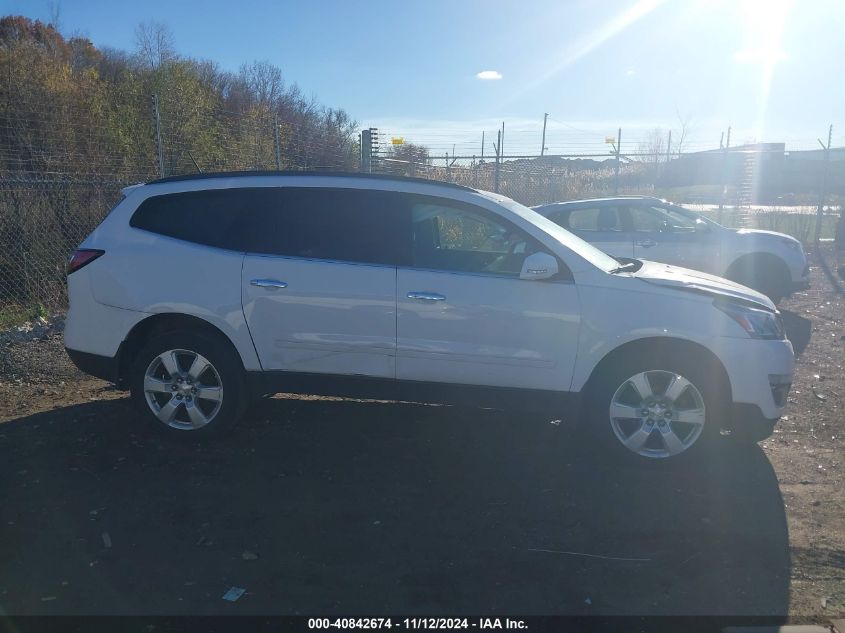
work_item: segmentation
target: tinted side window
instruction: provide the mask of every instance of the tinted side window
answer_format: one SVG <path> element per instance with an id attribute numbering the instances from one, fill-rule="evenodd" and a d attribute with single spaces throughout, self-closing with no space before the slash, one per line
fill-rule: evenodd
<path id="1" fill-rule="evenodd" d="M 130 221 L 130 226 L 167 236 L 201 244 L 234 250 L 244 250 L 250 234 L 261 221 L 261 217 L 269 206 L 273 205 L 273 189 L 261 188 L 223 189 L 176 193 L 151 197 L 144 201 L 135 212 Z"/>
<path id="2" fill-rule="evenodd" d="M 571 211 L 568 217 L 568 221 L 566 228 L 578 231 L 621 231 L 622 228 L 616 207 L 603 206 L 605 207 L 599 207 L 579 208 Z"/>
<path id="3" fill-rule="evenodd" d="M 142 203 L 129 222 L 131 226 L 187 241 L 244 252 L 393 265 L 403 262 L 409 248 L 401 240 L 407 233 L 407 214 L 398 195 L 392 192 L 312 187 L 268 187 L 210 190 L 154 196 Z"/>
<path id="4" fill-rule="evenodd" d="M 664 207 L 648 206 L 643 207 L 631 206 L 630 211 L 631 220 L 634 230 L 640 232 L 691 232 L 695 230 L 695 220 L 684 215 L 672 209 Z"/>
<path id="5" fill-rule="evenodd" d="M 497 218 L 481 209 L 477 210 L 447 201 L 423 197 L 411 200 L 412 246 L 412 266 L 427 269 L 516 276 L 520 274 L 525 257 L 539 250 L 539 245 L 531 238 L 502 218 Z"/>
<path id="6" fill-rule="evenodd" d="M 407 213 L 398 194 L 392 192 L 352 189 L 301 187 L 278 188 L 278 200 L 269 223 L 271 230 L 255 235 L 248 251 L 297 257 L 392 265 L 403 263 L 409 248 L 401 239 L 407 235 Z"/>

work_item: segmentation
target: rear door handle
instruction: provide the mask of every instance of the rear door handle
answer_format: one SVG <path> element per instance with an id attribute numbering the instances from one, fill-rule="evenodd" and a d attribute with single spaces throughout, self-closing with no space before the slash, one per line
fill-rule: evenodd
<path id="1" fill-rule="evenodd" d="M 654 241 L 650 239 L 646 239 L 648 240 L 643 240 L 639 242 L 637 242 L 637 246 L 643 247 L 644 248 L 649 248 L 653 247 L 657 245 L 657 242 Z"/>
<path id="2" fill-rule="evenodd" d="M 407 298 L 412 299 L 427 301 L 443 301 L 447 298 L 445 296 L 437 293 L 412 291 L 407 293 Z"/>
<path id="3" fill-rule="evenodd" d="M 273 279 L 254 279 L 249 282 L 253 286 L 264 288 L 277 289 L 281 289 L 286 288 L 288 284 L 285 282 Z"/>

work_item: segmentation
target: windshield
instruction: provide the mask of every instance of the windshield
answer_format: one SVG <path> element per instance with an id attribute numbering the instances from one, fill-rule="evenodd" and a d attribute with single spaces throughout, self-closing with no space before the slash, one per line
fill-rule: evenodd
<path id="1" fill-rule="evenodd" d="M 489 197 L 495 199 L 497 203 L 530 221 L 542 229 L 558 241 L 564 246 L 601 270 L 608 272 L 619 268 L 619 261 L 612 257 L 528 207 L 518 203 L 511 199 L 484 192 Z"/>

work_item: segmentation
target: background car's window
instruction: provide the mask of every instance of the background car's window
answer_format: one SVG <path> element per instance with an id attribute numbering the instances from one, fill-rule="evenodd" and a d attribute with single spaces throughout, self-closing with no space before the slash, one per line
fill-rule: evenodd
<path id="1" fill-rule="evenodd" d="M 569 214 L 566 228 L 577 231 L 621 231 L 622 228 L 616 207 L 592 207 L 590 208 L 581 208 L 572 210 Z"/>
<path id="2" fill-rule="evenodd" d="M 515 227 L 503 220 L 493 219 L 489 215 L 464 208 L 435 202 L 414 202 L 411 206 L 412 234 L 412 263 L 414 267 L 461 272 L 486 273 L 515 276 L 520 274 L 525 256 L 539 250 L 537 243 Z"/>
<path id="3" fill-rule="evenodd" d="M 669 208 L 650 206 L 643 207 L 639 206 L 631 206 L 629 210 L 632 224 L 634 231 L 643 232 L 683 232 L 695 230 L 695 220 Z"/>
<path id="4" fill-rule="evenodd" d="M 295 188 L 268 187 L 208 190 L 156 196 L 145 201 L 132 217 L 131 226 L 196 243 L 245 252 L 392 265 L 403 262 L 408 249 L 401 244 L 401 236 L 406 234 L 406 215 L 397 194 L 391 192 L 311 187 Z"/>

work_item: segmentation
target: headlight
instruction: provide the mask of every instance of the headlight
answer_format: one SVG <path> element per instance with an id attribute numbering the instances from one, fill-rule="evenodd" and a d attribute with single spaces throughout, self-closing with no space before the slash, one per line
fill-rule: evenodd
<path id="1" fill-rule="evenodd" d="M 753 338 L 775 340 L 782 340 L 786 337 L 782 320 L 779 314 L 733 302 L 716 300 L 713 305 L 718 309 L 726 314 L 736 322 Z"/>

